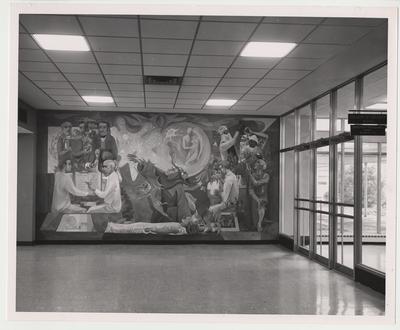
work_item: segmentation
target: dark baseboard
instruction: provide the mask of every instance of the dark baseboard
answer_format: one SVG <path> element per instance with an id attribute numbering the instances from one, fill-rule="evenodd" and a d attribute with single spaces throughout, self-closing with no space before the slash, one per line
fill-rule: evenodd
<path id="1" fill-rule="evenodd" d="M 356 266 L 354 271 L 355 277 L 355 281 L 360 283 L 371 288 L 376 291 L 381 292 L 379 293 L 385 294 L 385 275 L 383 274 L 379 274 L 375 272 L 371 271 L 369 271 L 367 267 Z"/>
<path id="2" fill-rule="evenodd" d="M 17 246 L 31 246 L 36 245 L 36 242 L 34 241 L 17 241 Z"/>
<path id="3" fill-rule="evenodd" d="M 293 238 L 290 237 L 282 234 L 279 234 L 278 239 L 278 243 L 283 246 L 293 251 L 294 247 L 294 242 Z"/>

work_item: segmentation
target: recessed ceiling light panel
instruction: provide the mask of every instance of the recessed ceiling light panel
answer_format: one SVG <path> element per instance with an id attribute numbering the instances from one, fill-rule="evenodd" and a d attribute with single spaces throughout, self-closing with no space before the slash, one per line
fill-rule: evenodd
<path id="1" fill-rule="evenodd" d="M 82 96 L 82 97 L 86 102 L 91 103 L 112 103 L 114 102 L 112 97 L 108 96 Z"/>
<path id="2" fill-rule="evenodd" d="M 286 56 L 297 44 L 295 43 L 270 42 L 249 42 L 242 51 L 240 55 L 247 57 L 262 57 L 277 58 Z"/>
<path id="3" fill-rule="evenodd" d="M 207 106 L 230 106 L 234 105 L 237 101 L 238 100 L 228 99 L 209 99 L 206 103 Z"/>
<path id="4" fill-rule="evenodd" d="M 48 50 L 71 51 L 90 51 L 89 45 L 86 40 L 83 36 L 75 35 L 64 35 L 42 34 L 33 34 L 33 37 L 43 49 Z"/>

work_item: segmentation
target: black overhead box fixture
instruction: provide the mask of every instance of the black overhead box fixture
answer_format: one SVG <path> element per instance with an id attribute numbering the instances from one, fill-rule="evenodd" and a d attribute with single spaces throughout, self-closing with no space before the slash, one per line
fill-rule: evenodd
<path id="1" fill-rule="evenodd" d="M 144 76 L 144 84 L 151 85 L 175 85 L 180 86 L 182 82 L 183 78 L 184 77 L 170 76 L 151 76 L 147 75 L 149 76 Z"/>
<path id="2" fill-rule="evenodd" d="M 348 119 L 348 124 L 350 124 L 351 132 L 352 136 L 386 136 L 387 116 L 386 111 L 382 110 L 370 110 L 349 110 Z"/>

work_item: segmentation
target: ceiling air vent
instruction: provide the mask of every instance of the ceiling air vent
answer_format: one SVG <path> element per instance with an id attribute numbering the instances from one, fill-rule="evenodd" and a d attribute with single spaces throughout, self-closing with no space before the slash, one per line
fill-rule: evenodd
<path id="1" fill-rule="evenodd" d="M 144 83 L 148 85 L 181 85 L 183 78 L 184 77 L 168 76 L 144 76 Z"/>

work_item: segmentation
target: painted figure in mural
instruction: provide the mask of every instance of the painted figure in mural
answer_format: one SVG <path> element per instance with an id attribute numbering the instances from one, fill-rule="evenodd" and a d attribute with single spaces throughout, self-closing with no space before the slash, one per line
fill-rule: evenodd
<path id="1" fill-rule="evenodd" d="M 221 160 L 224 161 L 228 160 L 229 152 L 231 152 L 231 149 L 236 155 L 236 151 L 233 149 L 236 142 L 239 136 L 239 132 L 237 130 L 235 133 L 233 137 L 232 136 L 229 131 L 227 127 L 228 126 L 223 125 L 218 128 L 218 132 L 220 136 L 219 150 L 220 152 Z"/>
<path id="2" fill-rule="evenodd" d="M 72 177 L 72 162 L 70 159 L 66 159 L 63 164 L 60 164 L 59 169 L 55 174 L 55 179 L 52 202 L 52 212 L 71 213 L 86 213 L 86 209 L 75 205 L 71 204 L 70 194 L 77 196 L 88 196 L 88 193 L 80 190 L 76 188 L 73 182 Z"/>
<path id="3" fill-rule="evenodd" d="M 145 178 L 149 185 L 148 195 L 154 208 L 164 217 L 173 221 L 179 222 L 184 218 L 191 215 L 190 207 L 184 189 L 184 183 L 187 176 L 183 170 L 175 165 L 167 171 L 163 171 L 150 161 L 139 159 L 136 155 L 130 154 L 128 156 L 130 160 L 137 163 L 137 169 L 140 175 Z"/>
<path id="4" fill-rule="evenodd" d="M 106 179 L 106 184 L 104 190 L 94 189 L 89 182 L 88 186 L 93 192 L 93 193 L 104 200 L 104 204 L 102 204 L 90 207 L 87 212 L 90 213 L 116 213 L 120 212 L 121 208 L 121 197 L 120 182 L 119 177 L 116 171 L 115 161 L 111 160 L 105 160 L 103 163 L 102 171 Z"/>
<path id="5" fill-rule="evenodd" d="M 58 139 L 57 144 L 57 148 L 58 164 L 59 166 L 64 164 L 66 159 L 72 159 L 72 149 L 70 143 L 70 142 L 72 135 L 72 124 L 69 122 L 63 122 L 61 125 L 61 133 Z"/>
<path id="6" fill-rule="evenodd" d="M 213 215 L 216 222 L 218 222 L 222 211 L 226 209 L 236 205 L 239 195 L 239 183 L 238 179 L 235 174 L 231 170 L 231 164 L 226 161 L 222 161 L 219 167 L 219 169 L 223 183 L 221 194 L 221 203 L 210 206 L 210 211 Z"/>
<path id="7" fill-rule="evenodd" d="M 270 179 L 269 174 L 265 172 L 267 166 L 264 160 L 259 158 L 255 162 L 253 168 L 248 167 L 249 187 L 249 193 L 251 197 L 255 202 L 257 206 L 258 219 L 257 220 L 257 229 L 260 233 L 262 230 L 262 224 L 265 214 L 268 201 L 268 184 Z"/>
<path id="8" fill-rule="evenodd" d="M 200 140 L 196 133 L 192 127 L 187 128 L 187 133 L 182 139 L 182 145 L 183 149 L 187 151 L 186 157 L 185 160 L 185 164 L 190 164 L 196 161 L 200 153 Z"/>
<path id="9" fill-rule="evenodd" d="M 256 154 L 262 154 L 268 140 L 268 135 L 261 132 L 255 132 L 246 127 L 243 135 L 241 139 L 240 148 L 240 161 L 250 164 L 252 166 L 256 160 Z"/>
<path id="10" fill-rule="evenodd" d="M 102 167 L 104 160 L 118 160 L 118 150 L 116 142 L 114 138 L 110 133 L 110 124 L 106 121 L 101 121 L 98 123 L 99 131 L 99 139 L 100 159 L 99 166 Z"/>

